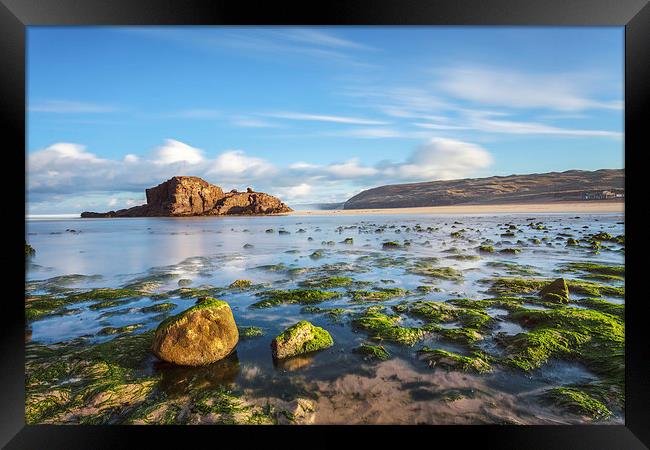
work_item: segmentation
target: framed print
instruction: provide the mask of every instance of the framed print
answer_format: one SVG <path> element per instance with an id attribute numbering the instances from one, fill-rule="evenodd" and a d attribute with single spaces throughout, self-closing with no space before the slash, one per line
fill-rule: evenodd
<path id="1" fill-rule="evenodd" d="M 281 442 L 295 432 L 312 442 L 341 442 L 339 433 L 371 439 L 472 439 L 495 448 L 645 448 L 648 444 L 648 351 L 641 288 L 643 221 L 630 219 L 641 200 L 643 122 L 648 107 L 648 2 L 593 2 L 348 1 L 322 2 L 312 9 L 280 2 L 51 2 L 2 0 L 3 106 L 9 159 L 7 231 L 12 250 L 24 234 L 25 270 L 6 278 L 12 293 L 5 302 L 2 444 L 9 448 L 130 447 L 136 435 L 154 445 L 186 442 L 188 436 Z"/>

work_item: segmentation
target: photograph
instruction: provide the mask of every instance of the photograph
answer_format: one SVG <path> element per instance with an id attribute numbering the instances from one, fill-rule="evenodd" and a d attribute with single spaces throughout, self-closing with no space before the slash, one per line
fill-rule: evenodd
<path id="1" fill-rule="evenodd" d="M 28 425 L 626 425 L 626 338 L 625 315 L 625 136 L 626 30 L 624 26 L 97 25 L 29 25 L 25 31 L 25 176 L 24 419 Z"/>

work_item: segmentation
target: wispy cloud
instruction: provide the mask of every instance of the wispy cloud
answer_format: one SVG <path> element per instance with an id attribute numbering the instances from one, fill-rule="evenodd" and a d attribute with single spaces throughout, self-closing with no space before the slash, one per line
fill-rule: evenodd
<path id="1" fill-rule="evenodd" d="M 27 105 L 30 112 L 66 114 L 76 114 L 81 113 L 85 114 L 100 113 L 108 113 L 120 110 L 116 106 L 92 103 L 64 100 L 46 100 Z"/>
<path id="2" fill-rule="evenodd" d="M 515 108 L 539 108 L 563 111 L 580 111 L 592 109 L 620 110 L 623 106 L 622 102 L 615 100 L 600 100 L 593 98 L 594 78 L 591 74 L 569 73 L 554 73 L 550 74 L 528 73 L 504 69 L 473 67 L 469 66 L 436 70 L 438 77 L 436 85 L 446 93 L 456 98 L 482 104 Z"/>
<path id="3" fill-rule="evenodd" d="M 372 67 L 367 63 L 362 61 L 354 54 L 360 51 L 376 50 L 366 45 L 347 39 L 337 32 L 331 30 L 282 27 L 263 29 L 249 29 L 243 30 L 235 28 L 227 29 L 217 34 L 206 33 L 204 29 L 198 28 L 193 29 L 171 30 L 154 27 L 140 28 L 122 28 L 118 32 L 134 33 L 156 39 L 164 40 L 206 51 L 230 49 L 247 50 L 242 56 L 272 56 L 281 55 L 285 57 L 289 55 L 308 58 L 311 60 L 326 63 L 336 62 L 358 67 Z"/>
<path id="4" fill-rule="evenodd" d="M 388 122 L 363 118 L 335 115 L 313 114 L 294 112 L 275 112 L 271 113 L 266 113 L 263 115 L 270 117 L 282 119 L 302 121 L 328 122 L 345 124 L 368 125 L 383 125 L 388 124 Z"/>

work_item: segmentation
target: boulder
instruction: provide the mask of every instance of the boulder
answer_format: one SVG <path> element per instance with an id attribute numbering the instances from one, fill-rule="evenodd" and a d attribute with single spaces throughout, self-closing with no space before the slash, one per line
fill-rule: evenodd
<path id="1" fill-rule="evenodd" d="M 545 300 L 552 302 L 559 303 L 568 303 L 569 299 L 569 293 L 568 286 L 564 278 L 559 278 L 554 281 L 543 288 L 539 291 L 539 295 Z"/>
<path id="2" fill-rule="evenodd" d="M 239 333 L 231 310 L 228 303 L 209 297 L 205 297 L 197 301 L 196 305 L 178 314 L 163 321 L 155 331 L 152 347 L 152 353 L 162 360 L 179 365 L 190 366 L 199 366 L 209 364 L 228 356 L 234 349 L 239 339 Z"/>
<path id="3" fill-rule="evenodd" d="M 303 320 L 288 328 L 274 339 L 271 344 L 273 356 L 275 358 L 280 359 L 311 352 L 329 347 L 333 345 L 333 340 L 330 334 L 322 328 L 315 326 L 309 322 Z"/>

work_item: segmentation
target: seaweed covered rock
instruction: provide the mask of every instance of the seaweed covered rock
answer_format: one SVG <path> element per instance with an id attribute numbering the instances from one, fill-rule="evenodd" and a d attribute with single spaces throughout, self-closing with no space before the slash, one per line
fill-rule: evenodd
<path id="1" fill-rule="evenodd" d="M 333 340 L 330 334 L 325 329 L 315 326 L 309 322 L 303 320 L 288 328 L 274 339 L 271 344 L 273 355 L 274 358 L 281 359 L 322 349 L 329 347 L 333 345 Z"/>
<path id="2" fill-rule="evenodd" d="M 567 283 L 564 278 L 559 278 L 554 281 L 543 288 L 539 291 L 539 295 L 545 300 L 558 303 L 568 303 L 569 299 L 569 291 Z"/>
<path id="3" fill-rule="evenodd" d="M 25 241 L 25 257 L 28 258 L 35 255 L 35 249 Z"/>
<path id="4" fill-rule="evenodd" d="M 199 300 L 196 305 L 162 322 L 156 330 L 153 341 L 152 352 L 162 360 L 180 365 L 193 366 L 206 365 L 224 358 L 233 351 L 239 339 L 239 333 L 231 310 L 228 303 L 210 297 L 206 297 Z"/>

